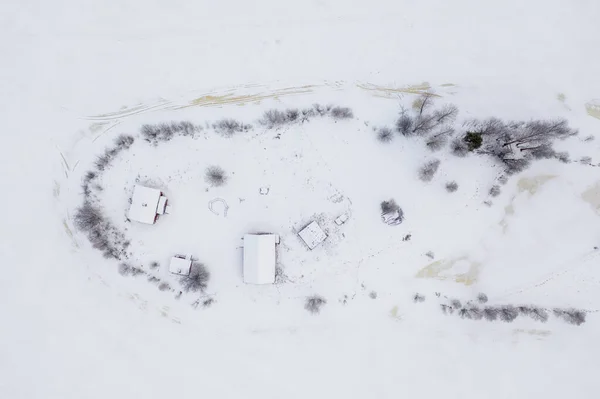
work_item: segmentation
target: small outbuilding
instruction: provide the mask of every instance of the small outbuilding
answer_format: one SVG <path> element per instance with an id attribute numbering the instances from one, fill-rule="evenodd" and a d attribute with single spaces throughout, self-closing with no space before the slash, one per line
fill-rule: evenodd
<path id="1" fill-rule="evenodd" d="M 172 273 L 186 276 L 190 274 L 191 266 L 192 262 L 191 258 L 181 255 L 176 255 L 170 259 L 169 270 Z"/>
<path id="2" fill-rule="evenodd" d="M 327 235 L 315 221 L 313 221 L 305 227 L 298 233 L 300 237 L 306 244 L 311 250 L 313 249 L 323 242 L 327 237 Z"/>
<path id="3" fill-rule="evenodd" d="M 129 208 L 128 219 L 147 224 L 154 224 L 159 216 L 168 212 L 169 208 L 167 199 L 160 190 L 135 184 L 130 210 Z"/>
<path id="4" fill-rule="evenodd" d="M 276 245 L 279 244 L 279 236 L 274 234 L 245 234 L 243 240 L 243 278 L 245 283 L 252 284 L 272 284 L 275 282 L 276 262 Z"/>

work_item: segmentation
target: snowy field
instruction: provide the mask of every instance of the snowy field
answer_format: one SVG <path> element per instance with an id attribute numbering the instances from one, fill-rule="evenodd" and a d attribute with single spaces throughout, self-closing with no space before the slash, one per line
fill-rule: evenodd
<path id="1" fill-rule="evenodd" d="M 600 4 L 595 1 L 380 1 L 242 2 L 76 2 L 15 2 L 0 5 L 2 151 L 3 207 L 0 288 L 0 398 L 338 398 L 394 398 L 406 396 L 428 398 L 595 398 L 599 390 L 600 222 Z M 420 139 L 395 133 L 388 144 L 377 139 L 381 127 L 394 128 L 402 107 L 413 111 L 422 93 L 436 93 L 434 107 L 457 106 L 456 135 L 464 134 L 463 121 L 496 117 L 503 120 L 564 119 L 580 134 L 554 143 L 556 151 L 569 152 L 569 163 L 547 158 L 504 180 L 502 166 L 490 156 L 455 157 L 448 146 L 432 153 Z M 119 135 L 131 135 L 135 141 L 94 178 L 91 197 L 129 244 L 120 260 L 104 258 L 75 226 L 74 215 L 85 200 L 81 182 Z M 266 231 L 279 234 L 277 284 L 260 286 L 242 283 L 242 235 Z M 162 189 L 173 210 L 150 226 L 126 220 L 134 183 Z M 211 272 L 206 290 L 186 293 L 168 270 L 168 259 L 177 253 L 192 254 Z M 316 103 L 351 108 L 353 117 L 336 119 L 328 114 L 274 128 L 259 123 L 266 110 L 309 109 Z M 459 309 L 509 306 L 548 309 L 548 321 L 521 314 L 510 322 L 462 315 Z M 144 139 L 141 126 L 186 120 L 199 128 L 191 135 L 153 144 Z M 329 234 L 327 240 L 311 252 L 296 233 L 313 219 Z M 393 198 L 404 211 L 404 222 L 393 227 L 382 222 L 380 203 Z M 227 117 L 253 126 L 246 131 L 223 136 L 212 125 Z M 584 323 L 568 323 L 551 310 L 574 308 L 586 315 Z M 442 161 L 431 181 L 421 181 L 418 169 L 433 158 Z M 228 176 L 222 186 L 210 185 L 204 173 L 216 165 Z M 317 313 L 305 310 L 306 298 L 317 294 L 327 301 Z M 143 270 L 142 276 L 124 276 L 122 263 Z M 340 226 L 333 221 L 345 213 L 349 220 Z M 453 193 L 445 187 L 454 180 L 459 188 Z M 498 184 L 499 196 L 489 193 Z"/>

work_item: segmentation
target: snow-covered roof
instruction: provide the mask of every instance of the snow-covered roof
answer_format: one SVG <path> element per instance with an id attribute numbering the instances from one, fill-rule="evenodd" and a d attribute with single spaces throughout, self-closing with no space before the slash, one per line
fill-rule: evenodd
<path id="1" fill-rule="evenodd" d="M 151 224 L 155 223 L 155 218 L 157 214 L 157 208 L 161 194 L 160 190 L 139 185 L 135 185 L 130 209 L 128 215 L 128 219 L 144 223 Z"/>
<path id="2" fill-rule="evenodd" d="M 326 234 L 315 221 L 313 221 L 298 233 L 302 239 L 311 250 L 313 249 L 321 243 L 327 238 Z"/>
<path id="3" fill-rule="evenodd" d="M 182 275 L 189 275 L 191 267 L 191 263 L 192 263 L 190 259 L 183 258 L 176 256 L 171 258 L 169 269 L 171 273 Z"/>
<path id="4" fill-rule="evenodd" d="M 275 280 L 276 260 L 276 244 L 278 241 L 278 236 L 273 234 L 265 234 L 263 235 L 251 234 L 244 235 L 243 264 L 243 277 L 245 283 L 254 284 L 273 284 Z"/>

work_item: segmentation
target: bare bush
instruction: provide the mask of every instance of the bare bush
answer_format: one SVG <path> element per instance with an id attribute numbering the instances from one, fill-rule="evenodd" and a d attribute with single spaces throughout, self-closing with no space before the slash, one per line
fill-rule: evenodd
<path id="1" fill-rule="evenodd" d="M 152 261 L 150 264 L 150 268 L 155 269 L 159 267 L 160 266 L 159 262 L 155 261 Z"/>
<path id="2" fill-rule="evenodd" d="M 429 111 L 432 108 L 435 95 L 432 93 L 425 93 L 417 98 L 413 104 L 413 115 L 410 115 L 408 110 L 403 109 L 396 123 L 397 131 L 405 136 L 424 136 L 445 125 L 453 123 L 458 113 L 458 109 L 453 105 L 447 105 L 432 112 Z M 446 137 L 439 136 L 434 139 L 435 135 L 430 138 L 430 145 L 432 149 L 445 145 L 447 138 L 452 133 L 448 129 Z"/>
<path id="3" fill-rule="evenodd" d="M 347 107 L 337 107 L 337 106 L 332 108 L 330 112 L 332 117 L 337 120 L 342 119 L 348 119 L 353 118 L 353 113 L 351 109 Z"/>
<path id="4" fill-rule="evenodd" d="M 207 286 L 210 276 L 210 274 L 204 264 L 197 262 L 193 262 L 190 271 L 189 275 L 180 277 L 180 283 L 186 292 L 192 291 L 194 292 L 199 291 L 203 291 Z"/>
<path id="5" fill-rule="evenodd" d="M 510 305 L 506 305 L 498 308 L 498 313 L 500 320 L 507 322 L 510 322 L 514 321 L 517 317 L 519 313 L 518 311 L 514 306 Z"/>
<path id="6" fill-rule="evenodd" d="M 583 156 L 585 157 L 580 158 L 579 162 L 584 165 L 590 165 L 592 162 L 592 158 L 588 156 Z"/>
<path id="7" fill-rule="evenodd" d="M 460 300 L 456 299 L 452 299 L 450 302 L 450 306 L 455 309 L 459 309 L 462 308 L 462 304 Z"/>
<path id="8" fill-rule="evenodd" d="M 537 321 L 546 322 L 549 317 L 548 311 L 545 309 L 533 306 L 519 306 L 517 309 L 521 315 L 530 317 Z"/>
<path id="9" fill-rule="evenodd" d="M 393 137 L 393 133 L 391 129 L 386 127 L 382 127 L 384 128 L 380 128 L 377 132 L 377 137 L 380 142 L 384 143 L 388 143 L 392 141 Z"/>
<path id="10" fill-rule="evenodd" d="M 483 310 L 483 316 L 486 320 L 490 321 L 494 321 L 498 319 L 499 313 L 499 309 L 495 307 L 485 307 Z"/>
<path id="11" fill-rule="evenodd" d="M 451 182 L 447 182 L 445 186 L 447 192 L 452 193 L 457 191 L 458 189 L 458 183 L 455 181 L 449 181 Z"/>
<path id="12" fill-rule="evenodd" d="M 171 140 L 175 135 L 188 136 L 193 136 L 198 131 L 202 130 L 201 126 L 197 126 L 188 121 L 182 121 L 178 122 L 172 121 L 168 123 L 164 122 L 159 124 L 152 125 L 146 124 L 141 126 L 141 133 L 145 140 L 150 143 L 156 145 L 160 142 L 166 142 Z"/>
<path id="13" fill-rule="evenodd" d="M 499 185 L 495 185 L 491 187 L 489 191 L 489 195 L 493 197 L 497 197 L 501 193 L 501 189 Z"/>
<path id="14" fill-rule="evenodd" d="M 209 307 L 215 302 L 214 298 L 208 298 L 203 301 L 202 302 L 202 306 L 205 308 Z"/>
<path id="15" fill-rule="evenodd" d="M 564 163 L 570 163 L 570 156 L 568 152 L 558 152 L 554 154 L 555 158 Z"/>
<path id="16" fill-rule="evenodd" d="M 149 276 L 148 278 L 148 282 L 155 284 L 156 284 L 160 283 L 161 279 L 155 276 Z"/>
<path id="17" fill-rule="evenodd" d="M 225 118 L 213 124 L 213 128 L 217 133 L 227 137 L 234 135 L 235 133 L 239 133 L 248 131 L 252 129 L 251 125 L 244 124 L 236 120 L 229 118 Z"/>
<path id="18" fill-rule="evenodd" d="M 313 314 L 315 314 L 319 313 L 321 309 L 327 302 L 323 297 L 317 295 L 313 295 L 306 298 L 305 304 L 304 308 L 308 311 Z"/>
<path id="19" fill-rule="evenodd" d="M 129 135 L 121 134 L 115 139 L 114 143 L 117 148 L 124 149 L 129 149 L 134 142 L 135 140 L 133 136 Z"/>
<path id="20" fill-rule="evenodd" d="M 462 139 L 460 138 L 456 138 L 451 141 L 450 147 L 451 151 L 451 153 L 454 155 L 458 157 L 465 157 L 469 152 L 469 148 L 468 144 Z"/>
<path id="21" fill-rule="evenodd" d="M 297 109 L 289 109 L 285 111 L 281 111 L 276 109 L 271 109 L 264 112 L 263 117 L 260 121 L 260 123 L 270 129 L 275 127 L 279 127 L 288 124 L 296 122 L 298 119 L 299 113 Z"/>
<path id="22" fill-rule="evenodd" d="M 413 297 L 413 302 L 418 303 L 424 302 L 426 298 L 424 297 L 426 296 L 419 294 L 421 293 L 416 293 Z"/>
<path id="23" fill-rule="evenodd" d="M 440 133 L 434 134 L 427 138 L 425 143 L 427 148 L 433 151 L 437 151 L 443 148 L 448 142 L 449 138 L 454 131 L 451 129 Z"/>
<path id="24" fill-rule="evenodd" d="M 218 166 L 211 166 L 206 169 L 205 174 L 205 181 L 211 185 L 211 186 L 215 187 L 224 186 L 227 181 L 227 176 L 224 170 Z"/>
<path id="25" fill-rule="evenodd" d="M 164 291 L 171 290 L 171 285 L 166 282 L 162 282 L 158 285 L 158 289 L 161 291 Z"/>
<path id="26" fill-rule="evenodd" d="M 483 304 L 488 302 L 488 298 L 486 294 L 484 293 L 479 293 L 477 296 L 477 300 L 478 302 Z"/>
<path id="27" fill-rule="evenodd" d="M 463 318 L 473 320 L 478 320 L 482 319 L 483 315 L 483 311 L 479 308 L 475 306 L 471 306 L 460 309 L 458 313 L 461 318 Z"/>
<path id="28" fill-rule="evenodd" d="M 446 314 L 453 314 L 454 312 L 454 308 L 450 306 L 445 304 L 441 304 L 440 307 L 443 313 Z"/>
<path id="29" fill-rule="evenodd" d="M 555 308 L 552 313 L 557 317 L 570 324 L 579 325 L 583 324 L 586 320 L 586 311 L 578 310 L 573 308 L 567 309 L 563 309 Z"/>
<path id="30" fill-rule="evenodd" d="M 441 162 L 439 160 L 435 159 L 425 163 L 419 170 L 419 177 L 422 181 L 426 182 L 430 182 L 433 178 L 437 171 Z"/>
<path id="31" fill-rule="evenodd" d="M 369 297 L 372 299 L 376 299 L 378 295 L 377 296 L 377 292 L 373 291 L 372 290 L 369 294 Z"/>
<path id="32" fill-rule="evenodd" d="M 428 258 L 433 259 L 435 258 L 435 256 L 434 252 L 430 251 L 429 251 L 425 254 Z"/>
<path id="33" fill-rule="evenodd" d="M 122 263 L 118 265 L 118 273 L 124 276 L 129 276 L 133 274 L 133 267 L 130 265 L 126 263 Z"/>
<path id="34" fill-rule="evenodd" d="M 75 226 L 79 231 L 89 232 L 101 226 L 104 222 L 104 217 L 100 209 L 89 202 L 87 200 L 83 205 L 76 210 L 73 220 Z"/>
<path id="35" fill-rule="evenodd" d="M 397 204 L 394 199 L 391 199 L 387 201 L 382 201 L 380 204 L 382 221 L 387 224 L 393 226 L 402 223 L 403 219 L 403 212 L 401 208 Z"/>

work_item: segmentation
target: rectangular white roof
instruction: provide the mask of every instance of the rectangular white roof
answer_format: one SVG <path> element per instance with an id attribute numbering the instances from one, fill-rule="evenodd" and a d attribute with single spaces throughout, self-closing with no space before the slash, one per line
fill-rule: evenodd
<path id="1" fill-rule="evenodd" d="M 254 284 L 272 284 L 275 282 L 276 260 L 276 244 L 278 240 L 278 236 L 273 234 L 266 234 L 262 235 L 252 234 L 245 234 L 243 241 L 243 277 L 245 283 Z"/>
<path id="2" fill-rule="evenodd" d="M 313 221 L 298 233 L 302 239 L 311 250 L 313 249 L 321 243 L 327 238 L 326 234 L 315 221 Z"/>
<path id="3" fill-rule="evenodd" d="M 130 209 L 127 217 L 131 220 L 149 224 L 154 224 L 155 218 L 157 214 L 157 208 L 161 194 L 160 190 L 139 185 L 135 185 Z"/>
<path id="4" fill-rule="evenodd" d="M 171 258 L 169 267 L 169 271 L 172 273 L 182 275 L 189 275 L 191 267 L 191 263 L 192 263 L 190 259 L 183 258 L 175 256 Z"/>

